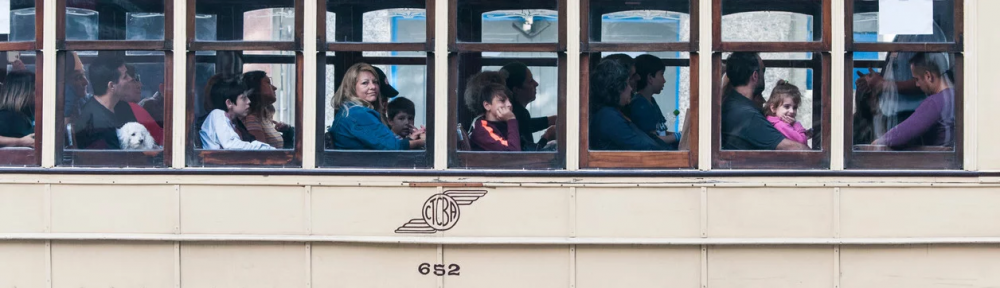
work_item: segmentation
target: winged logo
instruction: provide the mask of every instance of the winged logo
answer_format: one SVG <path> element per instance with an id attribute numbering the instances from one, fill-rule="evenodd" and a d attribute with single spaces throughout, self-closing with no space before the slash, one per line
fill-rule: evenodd
<path id="1" fill-rule="evenodd" d="M 451 229 L 458 221 L 461 215 L 461 211 L 460 206 L 466 206 L 471 204 L 487 194 L 486 190 L 450 190 L 443 193 L 434 194 L 426 200 L 421 209 L 421 218 L 415 218 L 410 220 L 395 230 L 395 233 L 430 234 Z"/>

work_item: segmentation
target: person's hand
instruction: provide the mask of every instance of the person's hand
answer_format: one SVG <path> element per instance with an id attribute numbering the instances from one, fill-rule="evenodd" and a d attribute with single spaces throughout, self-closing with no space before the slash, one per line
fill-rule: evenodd
<path id="1" fill-rule="evenodd" d="M 419 129 L 413 131 L 409 134 L 409 138 L 412 140 L 425 140 L 426 138 L 426 129 Z"/>
<path id="2" fill-rule="evenodd" d="M 34 148 L 35 142 L 35 140 L 34 133 L 27 135 L 19 139 L 19 144 L 18 146 Z"/>
<path id="3" fill-rule="evenodd" d="M 502 121 L 508 121 L 515 118 L 515 117 L 510 106 L 501 106 L 494 110 L 494 116 L 498 119 Z"/>
<path id="4" fill-rule="evenodd" d="M 285 123 L 278 121 L 274 121 L 275 129 L 279 131 L 281 131 L 285 130 L 290 127 Z"/>
<path id="5" fill-rule="evenodd" d="M 790 125 L 794 124 L 796 121 L 794 117 L 786 116 L 788 115 L 785 115 L 781 116 L 781 121 L 782 121 Z"/>
<path id="6" fill-rule="evenodd" d="M 22 60 L 18 58 L 13 62 L 11 63 L 13 72 L 14 71 L 25 71 L 27 70 L 26 66 L 22 61 Z"/>
<path id="7" fill-rule="evenodd" d="M 542 137 L 544 139 L 551 140 L 555 140 L 555 139 L 557 135 L 557 130 L 555 125 L 552 125 L 545 131 Z"/>

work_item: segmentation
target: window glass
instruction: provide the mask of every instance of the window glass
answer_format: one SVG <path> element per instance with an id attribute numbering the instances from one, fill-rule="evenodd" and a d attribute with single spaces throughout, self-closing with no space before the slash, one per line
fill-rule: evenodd
<path id="1" fill-rule="evenodd" d="M 18 1 L 14 3 L 11 1 L 0 1 L 0 15 L 9 15 L 9 22 L 5 21 L 0 21 L 0 34 L 8 34 L 7 41 L 34 41 L 36 32 L 35 28 L 36 14 L 34 5 L 34 1 Z"/>
<path id="2" fill-rule="evenodd" d="M 503 10 L 487 12 L 482 14 L 482 29 L 481 42 L 490 43 L 550 43 L 558 41 L 558 34 L 557 13 L 553 10 L 546 10 L 532 9 L 530 10 Z"/>
<path id="3" fill-rule="evenodd" d="M 884 3 L 876 1 L 853 0 L 854 10 L 854 20 L 853 25 L 854 41 L 858 43 L 867 42 L 896 43 L 932 43 L 951 42 L 954 38 L 954 0 L 914 1 L 892 1 L 895 3 Z M 884 13 L 882 8 L 887 9 Z"/>
<path id="4" fill-rule="evenodd" d="M 294 8 L 268 8 L 255 10 L 245 12 L 243 18 L 243 40 L 250 41 L 294 41 Z"/>
<path id="5" fill-rule="evenodd" d="M 66 20 L 66 40 L 164 40 L 164 21 L 164 1 L 153 1 L 125 0 L 123 1 L 67 1 Z"/>
<path id="6" fill-rule="evenodd" d="M 721 26 L 721 41 L 742 42 L 807 42 L 820 40 L 822 21 L 818 16 L 810 14 L 810 12 L 820 13 L 821 1 L 809 1 L 795 5 L 789 5 L 780 1 L 766 1 L 767 4 L 763 5 L 758 1 L 752 2 L 732 0 L 725 0 L 722 7 L 723 11 Z M 778 9 L 787 9 L 792 11 L 783 11 Z"/>
<path id="7" fill-rule="evenodd" d="M 661 10 L 631 10 L 604 14 L 600 16 L 601 23 L 592 23 L 592 29 L 600 29 L 600 35 L 591 34 L 591 41 L 622 43 L 648 43 L 681 42 L 689 41 L 690 31 L 690 20 L 688 14 Z M 595 9 L 594 5 L 602 2 L 592 1 L 591 10 Z M 681 2 L 686 7 L 689 1 L 674 1 Z"/>
<path id="8" fill-rule="evenodd" d="M 896 52 L 883 53 L 869 52 L 856 52 L 854 64 L 854 89 L 853 142 L 855 151 L 954 151 L 956 138 L 956 98 L 962 95 L 955 95 L 956 83 L 954 77 L 955 57 L 946 53 Z"/>
<path id="9" fill-rule="evenodd" d="M 3 68 L 0 72 L 0 83 L 6 83 L 0 89 L 0 165 L 11 166 L 34 166 L 38 164 L 37 154 L 34 148 L 40 143 L 40 128 L 35 126 L 36 113 L 40 112 L 41 104 L 35 101 L 41 100 L 37 96 L 42 92 L 36 90 L 37 84 L 41 79 L 36 77 L 34 54 L 28 55 L 22 51 L 5 51 L 0 53 L 0 62 L 4 63 Z"/>
<path id="10" fill-rule="evenodd" d="M 682 146 L 680 140 L 687 135 L 686 117 L 690 111 L 690 72 L 687 59 L 669 60 L 677 59 L 680 52 L 654 52 L 650 53 L 634 52 L 621 53 L 613 52 L 603 52 L 601 59 L 612 54 L 612 59 L 626 55 L 632 58 L 631 66 L 622 65 L 622 67 L 634 67 L 636 73 L 629 82 L 631 92 L 629 102 L 623 106 L 605 105 L 609 96 L 614 97 L 609 91 L 590 89 L 590 146 L 590 150 L 688 150 Z M 643 138 L 643 142 L 631 142 L 624 146 L 623 141 L 629 134 L 617 133 L 625 130 L 618 129 L 608 129 L 613 121 L 627 118 L 624 123 L 634 125 L 636 134 L 651 137 Z M 609 86 L 611 79 L 590 77 L 590 83 L 599 87 Z M 592 74 L 598 71 L 608 71 L 606 67 L 598 69 L 597 65 L 602 61 L 596 58 L 591 69 Z M 658 144 L 654 146 L 641 146 L 637 144 Z"/>
<path id="11" fill-rule="evenodd" d="M 58 130 L 64 136 L 61 166 L 107 166 L 160 167 L 164 165 L 162 152 L 165 132 L 163 128 L 165 109 L 164 81 L 165 69 L 163 52 L 131 53 L 124 51 L 72 51 L 61 53 L 65 60 L 64 75 L 58 75 L 66 83 L 61 92 L 62 119 L 57 119 Z"/>
<path id="12" fill-rule="evenodd" d="M 295 33 L 294 26 L 296 16 L 294 10 L 294 0 L 280 0 L 263 3 L 252 2 L 247 5 L 234 5 L 228 2 L 210 1 L 196 1 L 196 32 L 195 39 L 201 41 L 293 41 Z"/>

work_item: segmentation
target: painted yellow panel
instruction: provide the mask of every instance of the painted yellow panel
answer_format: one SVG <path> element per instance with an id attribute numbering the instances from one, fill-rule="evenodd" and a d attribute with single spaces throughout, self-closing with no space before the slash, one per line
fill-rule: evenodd
<path id="1" fill-rule="evenodd" d="M 834 257 L 833 248 L 829 246 L 803 247 L 727 247 L 709 247 L 708 254 L 708 288 L 824 288 L 834 287 L 833 277 Z"/>
<path id="2" fill-rule="evenodd" d="M 874 287 L 941 288 L 952 287 L 1000 287 L 1000 247 L 995 245 L 987 246 L 948 246 L 909 245 L 905 246 L 890 246 L 868 247 L 845 246 L 841 248 L 841 288 Z"/>
<path id="3" fill-rule="evenodd" d="M 46 264 L 45 260 L 47 248 L 43 242 L 2 242 L 0 245 L 0 287 L 37 288 L 47 288 L 46 277 Z"/>
<path id="4" fill-rule="evenodd" d="M 1000 188 L 927 188 L 842 188 L 841 193 L 841 228 L 843 237 L 891 237 L 968 236 L 1000 236 L 1000 208 Z"/>
<path id="5" fill-rule="evenodd" d="M 101 287 L 126 287 L 173 288 L 175 283 L 175 248 L 173 243 L 161 242 L 52 242 L 52 259 L 53 287 L 58 288 Z"/>
<path id="6" fill-rule="evenodd" d="M 52 231 L 59 233 L 174 233 L 178 225 L 178 201 L 175 185 L 52 185 Z"/>
<path id="7" fill-rule="evenodd" d="M 231 234 L 305 234 L 307 225 L 305 188 L 293 186 L 181 186 L 181 229 L 183 233 Z"/>
<path id="8" fill-rule="evenodd" d="M 239 288 L 267 288 L 280 287 L 284 288 L 307 287 L 308 253 L 303 243 L 249 244 L 221 244 L 199 243 L 195 244 L 183 243 L 181 247 L 181 274 L 182 286 L 186 288 L 224 288 L 228 287 Z"/>
<path id="9" fill-rule="evenodd" d="M 570 224 L 569 211 L 570 203 L 569 188 L 541 188 L 504 187 L 489 190 L 488 194 L 467 206 L 461 206 L 461 213 L 460 220 L 452 229 L 445 232 L 446 236 L 495 236 L 516 237 L 569 236 L 569 228 Z"/>
<path id="10" fill-rule="evenodd" d="M 396 229 L 411 219 L 421 218 L 422 204 L 432 195 L 437 193 L 437 188 L 381 187 L 313 187 L 311 196 L 312 230 L 313 234 L 326 235 L 378 235 L 385 236 L 394 235 Z"/>
<path id="11" fill-rule="evenodd" d="M 44 185 L 0 185 L 0 233 L 21 233 L 44 232 L 46 225 L 44 215 Z"/>
<path id="12" fill-rule="evenodd" d="M 708 188 L 708 210 L 707 233 L 709 237 L 833 237 L 833 188 Z"/>
<path id="13" fill-rule="evenodd" d="M 485 288 L 506 288 L 510 287 L 533 288 L 569 288 L 569 246 L 445 246 L 444 251 L 444 265 L 457 264 L 460 268 L 460 276 L 444 276 L 444 288 L 464 288 L 468 287 Z"/>
<path id="14" fill-rule="evenodd" d="M 369 287 L 377 287 L 392 288 L 401 287 L 424 288 L 437 288 L 437 275 L 421 275 L 418 270 L 420 264 L 427 263 L 431 265 L 438 264 L 437 245 L 372 245 L 350 244 L 313 244 L 312 249 L 312 288 L 350 287 L 354 288 Z"/>
<path id="15" fill-rule="evenodd" d="M 978 22 L 966 24 L 971 25 L 977 24 L 978 35 L 970 35 L 966 37 L 973 38 L 978 42 L 977 48 L 977 71 L 967 71 L 979 74 L 966 75 L 966 77 L 978 77 L 978 95 L 973 95 L 969 93 L 972 89 L 966 89 L 966 97 L 976 97 L 976 106 L 978 117 L 978 131 L 965 131 L 966 135 L 971 133 L 978 142 L 977 162 L 980 170 L 990 170 L 995 171 L 1000 170 L 1000 152 L 997 148 L 1000 144 L 1000 134 L 995 133 L 996 124 L 1000 122 L 1000 113 L 994 113 L 1000 109 L 1000 97 L 997 97 L 998 93 L 996 79 L 1000 79 L 1000 72 L 995 68 L 1000 66 L 1000 54 L 995 52 L 1000 50 L 1000 38 L 995 30 L 998 22 L 995 16 L 995 11 L 1000 11 L 1000 1 L 990 0 L 976 0 L 978 7 L 977 12 L 966 9 L 965 13 L 970 14 L 985 11 L 990 12 L 978 14 Z"/>
<path id="16" fill-rule="evenodd" d="M 642 246 L 627 247 L 617 246 L 576 246 L 576 288 L 629 287 L 635 288 L 644 287 L 684 287 L 695 288 L 700 286 L 701 256 L 701 250 L 699 246 L 687 247 L 664 247 Z"/>
<path id="17" fill-rule="evenodd" d="M 582 237 L 700 237 L 700 192 L 701 188 L 636 188 L 626 189 L 604 188 L 579 188 L 576 193 L 577 229 L 577 236 Z"/>

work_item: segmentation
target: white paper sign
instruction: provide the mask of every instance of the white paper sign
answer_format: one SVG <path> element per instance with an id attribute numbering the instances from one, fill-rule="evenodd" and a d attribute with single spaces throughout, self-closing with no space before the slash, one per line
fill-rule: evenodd
<path id="1" fill-rule="evenodd" d="M 0 1 L 0 34 L 9 34 L 10 32 L 11 13 L 10 10 L 11 1 Z"/>
<path id="2" fill-rule="evenodd" d="M 878 15 L 879 35 L 886 35 L 905 34 L 908 35 L 922 35 L 933 34 L 933 9 L 932 0 L 879 0 L 879 11 Z"/>

